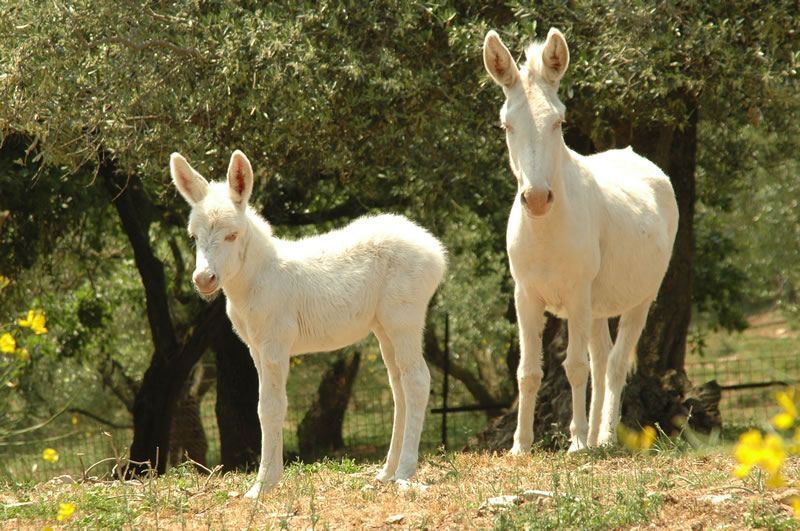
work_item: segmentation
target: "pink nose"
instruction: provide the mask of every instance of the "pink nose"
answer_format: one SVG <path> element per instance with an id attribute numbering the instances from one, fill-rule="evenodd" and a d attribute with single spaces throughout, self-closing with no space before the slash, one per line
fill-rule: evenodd
<path id="1" fill-rule="evenodd" d="M 554 200 L 554 196 L 552 192 L 549 188 L 526 188 L 520 195 L 522 203 L 533 216 L 537 217 L 545 215 L 549 210 Z"/>
<path id="2" fill-rule="evenodd" d="M 195 272 L 193 276 L 193 280 L 198 290 L 202 293 L 210 293 L 217 290 L 217 278 L 215 274 L 207 271 L 201 271 L 199 272 Z"/>

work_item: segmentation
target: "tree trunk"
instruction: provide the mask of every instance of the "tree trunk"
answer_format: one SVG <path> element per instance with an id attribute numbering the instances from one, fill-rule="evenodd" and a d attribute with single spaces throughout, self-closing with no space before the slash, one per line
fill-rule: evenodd
<path id="1" fill-rule="evenodd" d="M 636 130 L 633 135 L 633 147 L 639 153 L 655 162 L 670 176 L 678 203 L 680 218 L 670 266 L 662 283 L 658 298 L 651 308 L 646 326 L 638 346 L 638 369 L 629 380 L 623 399 L 622 414 L 624 423 L 632 428 L 657 423 L 668 433 L 678 431 L 688 412 L 685 402 L 691 386 L 684 369 L 687 335 L 691 317 L 691 269 L 692 265 L 694 206 L 696 197 L 695 178 L 698 110 L 692 97 L 688 96 L 683 100 L 688 109 L 687 123 L 683 129 L 668 130 Z"/>
<path id="2" fill-rule="evenodd" d="M 248 348 L 235 333 L 229 323 L 215 338 L 212 347 L 216 353 L 217 373 L 217 393 L 216 412 L 219 428 L 221 451 L 221 463 L 225 470 L 252 469 L 258 466 L 261 446 L 261 430 L 257 412 L 258 392 L 258 379 L 256 370 Z"/>
<path id="3" fill-rule="evenodd" d="M 215 374 L 207 374 L 206 367 L 202 361 L 197 363 L 192 375 L 187 381 L 182 392 L 182 397 L 177 405 L 172 418 L 169 459 L 170 466 L 176 466 L 189 459 L 201 465 L 200 470 L 207 468 L 207 462 L 208 440 L 202 419 L 201 406 L 203 398 L 216 380 Z"/>
<path id="4" fill-rule="evenodd" d="M 344 447 L 342 428 L 345 412 L 349 403 L 353 384 L 360 364 L 361 353 L 356 351 L 351 355 L 339 355 L 326 371 L 319 385 L 317 396 L 313 403 L 298 426 L 297 433 L 300 459 L 307 463 L 312 462 L 323 456 L 330 455 Z"/>
<path id="5" fill-rule="evenodd" d="M 208 346 L 211 337 L 218 332 L 221 323 L 227 324 L 222 299 L 206 308 L 196 320 L 197 324 L 180 343 L 170 314 L 163 265 L 151 249 L 148 231 L 150 223 L 147 213 L 151 210 L 151 204 L 142 189 L 138 178 L 117 173 L 112 159 L 107 156 L 101 163 L 99 172 L 120 218 L 122 226 L 131 244 L 137 269 L 141 277 L 145 292 L 147 314 L 153 345 L 151 361 L 134 401 L 133 411 L 134 435 L 130 450 L 130 460 L 146 464 L 130 467 L 133 474 L 154 470 L 161 474 L 166 470 L 172 415 L 182 387 L 192 368 Z"/>

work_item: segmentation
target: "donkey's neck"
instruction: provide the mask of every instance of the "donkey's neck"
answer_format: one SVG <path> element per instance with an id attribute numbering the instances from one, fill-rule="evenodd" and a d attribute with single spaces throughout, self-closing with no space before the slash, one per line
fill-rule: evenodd
<path id="1" fill-rule="evenodd" d="M 243 235 L 242 248 L 238 258 L 242 261 L 239 271 L 228 280 L 223 287 L 227 298 L 235 305 L 246 304 L 248 299 L 254 294 L 255 288 L 258 284 L 257 279 L 260 274 L 276 263 L 278 254 L 272 235 L 271 227 L 266 221 L 253 211 L 248 211 L 246 218 L 247 227 Z"/>

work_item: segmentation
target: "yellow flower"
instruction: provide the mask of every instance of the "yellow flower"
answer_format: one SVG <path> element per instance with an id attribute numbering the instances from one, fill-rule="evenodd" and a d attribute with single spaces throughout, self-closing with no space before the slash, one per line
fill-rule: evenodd
<path id="1" fill-rule="evenodd" d="M 623 445 L 631 450 L 646 450 L 650 448 L 656 439 L 656 431 L 654 427 L 650 426 L 646 426 L 639 432 L 627 429 L 624 425 L 620 424 L 618 427 L 618 435 Z"/>
<path id="2" fill-rule="evenodd" d="M 16 342 L 13 336 L 9 333 L 4 333 L 0 338 L 0 351 L 6 353 L 14 353 L 16 349 Z"/>
<path id="3" fill-rule="evenodd" d="M 43 452 L 43 459 L 51 463 L 58 462 L 59 456 L 56 450 L 52 448 L 46 448 Z"/>
<path id="4" fill-rule="evenodd" d="M 4 289 L 6 287 L 10 284 L 10 279 L 4 276 L 0 275 L 0 290 Z"/>
<path id="5" fill-rule="evenodd" d="M 790 389 L 789 391 L 776 393 L 776 400 L 780 404 L 784 411 L 776 415 L 772 419 L 773 425 L 778 429 L 787 429 L 793 426 L 798 416 L 798 411 L 794 400 L 797 398 L 795 389 Z"/>
<path id="6" fill-rule="evenodd" d="M 71 421 L 73 425 L 77 425 L 78 421 L 78 417 L 77 416 L 73 416 L 71 420 Z"/>
<path id="7" fill-rule="evenodd" d="M 42 310 L 28 310 L 27 319 L 22 319 L 18 320 L 18 325 L 22 327 L 29 327 L 38 335 L 48 332 L 45 326 L 46 322 L 45 317 Z"/>
<path id="8" fill-rule="evenodd" d="M 776 415 L 772 417 L 771 422 L 775 428 L 783 430 L 792 427 L 794 424 L 795 419 L 789 413 L 783 412 Z"/>
<path id="9" fill-rule="evenodd" d="M 734 474 L 736 477 L 743 478 L 747 477 L 750 473 L 752 468 L 753 467 L 749 465 L 739 464 L 734 468 Z"/>
<path id="10" fill-rule="evenodd" d="M 789 501 L 789 502 L 793 509 L 796 515 L 796 516 L 800 517 L 800 496 L 792 496 Z"/>
<path id="11" fill-rule="evenodd" d="M 27 361 L 29 353 L 28 352 L 27 348 L 22 348 L 16 351 L 16 353 L 20 361 Z"/>
<path id="12" fill-rule="evenodd" d="M 764 438 L 758 430 L 751 430 L 741 435 L 735 451 L 735 456 L 739 464 L 733 471 L 736 476 L 742 478 L 746 477 L 754 466 L 759 466 L 765 470 L 769 476 L 767 483 L 771 488 L 784 485 L 784 480 L 781 475 L 781 470 L 787 455 L 784 440 L 775 434 L 768 434 Z"/>
<path id="13" fill-rule="evenodd" d="M 71 516 L 75 510 L 75 506 L 71 503 L 59 503 L 59 510 L 57 520 L 61 521 L 65 520 L 71 517 Z"/>

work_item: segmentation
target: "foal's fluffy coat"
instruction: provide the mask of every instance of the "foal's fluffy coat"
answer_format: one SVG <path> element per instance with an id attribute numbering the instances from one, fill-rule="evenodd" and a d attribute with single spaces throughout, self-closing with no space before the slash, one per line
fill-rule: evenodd
<path id="1" fill-rule="evenodd" d="M 171 174 L 176 187 L 192 207 L 188 232 L 196 241 L 196 267 L 193 277 L 198 292 L 207 297 L 222 289 L 227 297 L 227 312 L 236 331 L 248 345 L 260 378 L 258 411 L 262 430 L 261 457 L 257 480 L 246 496 L 253 497 L 277 484 L 282 474 L 282 428 L 287 406 L 286 387 L 290 356 L 311 352 L 337 349 L 358 341 L 372 331 L 378 339 L 389 377 L 395 403 L 394 426 L 387 459 L 378 480 L 409 479 L 416 470 L 420 437 L 430 386 L 430 375 L 422 355 L 422 336 L 427 306 L 446 270 L 446 253 L 440 242 L 425 230 L 400 215 L 366 216 L 339 230 L 295 242 L 274 238 L 270 225 L 247 204 L 253 185 L 253 171 L 244 154 L 237 150 L 232 154 L 226 182 L 209 183 L 176 152 L 171 158 Z"/>

